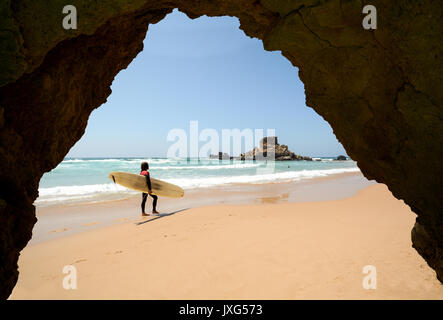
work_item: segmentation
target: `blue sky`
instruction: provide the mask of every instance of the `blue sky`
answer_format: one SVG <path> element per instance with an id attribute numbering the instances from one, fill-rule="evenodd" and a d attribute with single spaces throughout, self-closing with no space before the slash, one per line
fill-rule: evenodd
<path id="1" fill-rule="evenodd" d="M 229 17 L 210 18 L 204 17 L 192 20 L 182 13 L 175 11 L 158 24 L 150 25 L 144 44 L 144 49 L 132 62 L 126 70 L 122 70 L 116 77 L 112 85 L 112 92 L 106 103 L 92 113 L 85 134 L 68 153 L 67 157 L 165 157 L 169 146 L 174 143 L 166 140 L 170 129 L 179 128 L 189 131 L 189 121 L 198 119 L 199 129 L 212 128 L 221 133 L 221 129 L 275 129 L 280 144 L 287 144 L 294 153 L 311 156 L 335 156 L 346 153 L 335 137 L 329 124 L 312 109 L 305 105 L 304 87 L 298 76 L 298 72 L 280 52 L 266 52 L 261 41 L 247 37 L 239 28 L 238 19 Z"/>

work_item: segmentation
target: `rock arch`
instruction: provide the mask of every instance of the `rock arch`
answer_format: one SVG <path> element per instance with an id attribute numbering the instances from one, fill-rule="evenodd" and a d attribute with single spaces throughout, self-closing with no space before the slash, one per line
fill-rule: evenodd
<path id="1" fill-rule="evenodd" d="M 378 29 L 370 32 L 362 28 L 362 8 L 368 1 L 346 0 L 193 0 L 134 0 L 72 1 L 78 12 L 78 30 L 62 29 L 62 7 L 67 4 L 60 0 L 4 0 L 0 6 L 0 214 L 0 298 L 8 298 L 18 278 L 17 263 L 19 254 L 31 237 L 35 219 L 35 209 L 32 204 L 38 194 L 38 184 L 43 173 L 53 169 L 82 135 L 90 112 L 104 103 L 111 92 L 110 86 L 116 74 L 127 66 L 142 48 L 148 25 L 159 21 L 176 8 L 193 18 L 203 15 L 216 16 L 226 15 L 238 17 L 245 35 L 262 39 L 265 50 L 278 50 L 297 67 L 306 91 L 306 102 L 330 123 L 336 135 L 367 178 L 386 183 L 396 197 L 405 201 L 418 216 L 412 232 L 413 245 L 443 281 L 443 217 L 440 196 L 442 188 L 441 168 L 442 147 L 443 64 L 442 60 L 443 32 L 442 3 L 430 0 L 418 1 L 369 1 L 378 9 Z"/>

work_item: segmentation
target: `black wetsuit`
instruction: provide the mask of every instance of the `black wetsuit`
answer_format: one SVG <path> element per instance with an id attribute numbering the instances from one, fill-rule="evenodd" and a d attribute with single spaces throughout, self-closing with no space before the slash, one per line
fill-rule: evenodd
<path id="1" fill-rule="evenodd" d="M 149 193 L 142 193 L 142 201 L 141 205 L 142 213 L 145 213 L 145 206 L 148 194 Z M 149 195 L 153 198 L 153 211 L 156 211 L 156 207 L 158 198 L 156 195 L 151 195 L 153 194 Z M 149 190 L 152 190 L 151 186 L 151 182 L 149 174 L 145 175 L 147 184 Z"/>

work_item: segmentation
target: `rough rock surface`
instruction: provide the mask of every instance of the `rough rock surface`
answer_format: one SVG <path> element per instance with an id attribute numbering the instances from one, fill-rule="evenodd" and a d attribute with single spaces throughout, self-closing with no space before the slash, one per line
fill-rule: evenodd
<path id="1" fill-rule="evenodd" d="M 17 262 L 20 251 L 30 238 L 36 218 L 33 205 L 41 175 L 55 167 L 83 133 L 90 113 L 106 101 L 113 78 L 120 70 L 125 68 L 143 47 L 143 39 L 149 23 L 156 23 L 176 7 L 190 17 L 230 15 L 238 17 L 246 35 L 262 39 L 266 50 L 278 50 L 298 68 L 300 77 L 305 84 L 306 102 L 328 121 L 350 157 L 355 160 L 366 177 L 386 184 L 396 197 L 405 201 L 418 216 L 412 234 L 413 245 L 443 281 L 443 205 L 441 201 L 442 179 L 442 152 L 443 58 L 443 1 L 328 0 L 167 0 L 104 0 L 100 1 L 78 0 L 72 2 L 77 8 L 79 19 L 77 30 L 64 30 L 61 26 L 65 2 L 60 0 L 2 0 L 0 4 L 0 163 L 0 298 L 7 298 L 17 280 Z M 377 8 L 378 29 L 370 31 L 362 29 L 362 6 L 370 3 Z"/>
<path id="2" fill-rule="evenodd" d="M 241 154 L 240 159 L 243 160 L 250 160 L 271 159 L 276 161 L 299 160 L 303 160 L 312 161 L 312 158 L 305 156 L 298 155 L 290 151 L 287 145 L 280 145 L 278 142 L 278 137 L 275 136 L 271 137 L 265 137 L 260 140 L 260 147 L 257 147 L 252 150 L 245 153 Z"/>

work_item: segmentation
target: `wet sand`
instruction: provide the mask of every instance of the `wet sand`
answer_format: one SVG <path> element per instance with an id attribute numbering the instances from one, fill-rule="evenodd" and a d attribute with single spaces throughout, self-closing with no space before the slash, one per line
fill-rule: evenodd
<path id="1" fill-rule="evenodd" d="M 255 204 L 333 200 L 350 197 L 360 190 L 375 183 L 363 177 L 361 173 L 345 173 L 332 176 L 294 182 L 287 182 L 260 184 L 240 184 L 200 189 L 186 190 L 184 198 L 178 199 L 159 198 L 157 209 L 162 213 L 168 214 L 181 210 L 210 205 L 225 204 Z M 63 206 L 37 207 L 36 213 L 38 221 L 33 230 L 33 237 L 28 245 L 30 245 L 103 227 L 130 221 L 136 221 L 139 217 L 141 211 L 140 207 L 141 197 L 137 195 L 125 199 L 82 204 L 72 204 Z M 148 198 L 146 208 L 149 213 L 152 199 Z"/>

